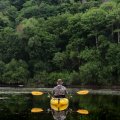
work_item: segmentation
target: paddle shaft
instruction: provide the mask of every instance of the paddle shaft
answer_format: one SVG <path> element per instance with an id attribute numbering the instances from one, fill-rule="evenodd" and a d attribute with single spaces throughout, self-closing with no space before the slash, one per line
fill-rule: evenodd
<path id="1" fill-rule="evenodd" d="M 52 97 L 50 93 L 48 92 L 35 91 L 32 91 L 32 95 L 39 95 L 46 94 L 46 93 L 51 97 Z M 89 93 L 89 91 L 87 90 L 81 90 L 77 92 L 76 93 L 80 95 L 85 95 Z"/>

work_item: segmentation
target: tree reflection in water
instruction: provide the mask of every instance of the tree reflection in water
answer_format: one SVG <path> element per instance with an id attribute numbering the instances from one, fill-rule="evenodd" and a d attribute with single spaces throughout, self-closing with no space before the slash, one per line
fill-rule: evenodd
<path id="1" fill-rule="evenodd" d="M 66 119 L 73 120 L 94 120 L 92 119 L 100 120 L 104 119 L 105 120 L 119 120 L 120 116 L 120 96 L 114 96 L 94 95 L 80 96 L 72 95 L 74 96 L 70 99 L 69 108 L 68 108 L 64 111 L 55 111 L 50 108 L 50 101 L 48 97 L 44 95 L 39 97 L 33 97 L 32 95 L 28 94 L 25 95 L 21 94 L 19 95 L 0 95 L 0 120 L 23 120 L 47 120 L 47 119 L 51 120 L 55 119 L 56 120 L 68 120 Z M 76 112 L 77 109 L 84 110 L 88 110 L 89 112 L 89 114 L 88 115 L 84 115 Z M 43 111 L 38 113 L 31 113 L 31 109 L 33 108 L 43 108 Z M 71 110 L 72 108 L 72 112 Z"/>

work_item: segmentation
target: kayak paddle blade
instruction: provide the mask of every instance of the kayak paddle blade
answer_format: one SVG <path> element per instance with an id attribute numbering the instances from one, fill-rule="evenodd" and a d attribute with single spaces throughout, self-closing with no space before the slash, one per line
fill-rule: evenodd
<path id="1" fill-rule="evenodd" d="M 42 112 L 44 110 L 41 108 L 33 108 L 32 107 L 31 112 L 34 113 Z"/>
<path id="2" fill-rule="evenodd" d="M 43 95 L 43 92 L 35 91 L 30 92 L 33 94 L 31 95 L 40 96 L 38 95 Z"/>
<path id="3" fill-rule="evenodd" d="M 77 94 L 84 95 L 89 93 L 89 91 L 87 90 L 81 90 L 77 92 Z"/>
<path id="4" fill-rule="evenodd" d="M 86 115 L 89 114 L 88 110 L 80 109 L 79 109 L 75 112 L 79 112 L 78 113 Z"/>

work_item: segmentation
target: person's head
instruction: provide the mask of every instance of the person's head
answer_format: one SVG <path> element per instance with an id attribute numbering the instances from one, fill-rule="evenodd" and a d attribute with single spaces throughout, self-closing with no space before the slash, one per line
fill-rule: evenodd
<path id="1" fill-rule="evenodd" d="M 62 85 L 63 83 L 62 79 L 58 79 L 57 81 L 57 85 Z"/>

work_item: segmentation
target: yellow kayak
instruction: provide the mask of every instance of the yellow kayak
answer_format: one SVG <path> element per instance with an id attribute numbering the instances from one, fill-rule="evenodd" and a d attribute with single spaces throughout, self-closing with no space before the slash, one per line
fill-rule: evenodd
<path id="1" fill-rule="evenodd" d="M 69 104 L 69 100 L 66 98 L 52 98 L 50 102 L 50 104 L 55 105 L 59 105 L 60 106 Z"/>
<path id="2" fill-rule="evenodd" d="M 53 98 L 50 100 L 50 104 L 51 108 L 57 111 L 61 111 L 67 109 L 69 104 L 69 100 L 66 98 Z"/>

